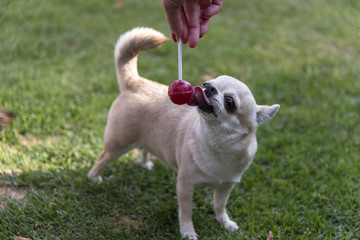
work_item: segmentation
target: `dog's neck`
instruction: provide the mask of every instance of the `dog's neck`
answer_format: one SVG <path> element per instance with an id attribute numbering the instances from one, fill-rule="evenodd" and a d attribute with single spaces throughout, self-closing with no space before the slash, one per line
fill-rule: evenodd
<path id="1" fill-rule="evenodd" d="M 215 123 L 211 124 L 200 117 L 199 125 L 196 132 L 197 138 L 200 143 L 200 148 L 195 152 L 199 153 L 194 160 L 198 166 L 202 166 L 202 172 L 206 175 L 209 182 L 239 182 L 243 173 L 248 167 L 253 159 L 257 149 L 256 136 L 254 133 L 247 133 L 246 131 L 239 129 L 234 129 L 232 131 L 221 129 L 220 123 Z"/>
<path id="2" fill-rule="evenodd" d="M 200 116 L 198 131 L 198 135 L 207 140 L 207 142 L 212 149 L 219 148 L 226 150 L 232 149 L 238 145 L 242 145 L 242 139 L 246 138 L 250 134 L 255 136 L 256 131 L 248 128 L 239 126 L 235 127 L 216 121 L 212 121 L 206 120 Z"/>

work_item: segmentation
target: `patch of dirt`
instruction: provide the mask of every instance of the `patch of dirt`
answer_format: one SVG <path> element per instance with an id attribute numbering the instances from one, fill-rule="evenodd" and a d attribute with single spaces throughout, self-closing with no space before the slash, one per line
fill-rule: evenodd
<path id="1" fill-rule="evenodd" d="M 137 230 L 141 224 L 141 223 L 137 218 L 135 215 L 127 216 L 129 215 L 120 215 L 120 213 L 116 213 L 115 215 L 105 215 L 100 218 L 99 221 L 102 224 L 106 224 L 107 222 L 111 222 L 114 227 L 118 229 L 119 230 L 125 231 L 126 233 L 130 233 L 131 231 L 131 229 L 133 229 Z M 98 226 L 93 226 L 94 229 L 98 229 Z M 117 222 L 117 224 L 113 224 L 115 222 Z"/>
<path id="2" fill-rule="evenodd" d="M 118 1 L 114 3 L 113 6 L 114 9 L 119 10 L 124 8 L 125 4 L 123 1 Z"/>
<path id="3" fill-rule="evenodd" d="M 12 113 L 5 110 L 0 110 L 0 131 L 4 128 L 6 124 L 7 124 L 13 120 L 15 119 L 16 115 Z"/>
<path id="4" fill-rule="evenodd" d="M 40 138 L 35 138 L 37 137 L 30 135 L 26 135 L 28 136 L 20 136 L 19 139 L 20 144 L 25 147 L 31 147 L 37 145 L 43 145 L 56 143 L 59 141 L 59 137 L 55 136 L 51 136 L 44 139 Z"/>
<path id="5" fill-rule="evenodd" d="M 13 239 L 16 240 L 32 240 L 30 238 L 26 238 L 17 236 Z"/>
<path id="6" fill-rule="evenodd" d="M 40 145 L 45 145 L 43 146 L 52 145 L 58 143 L 60 138 L 57 136 L 52 136 L 45 138 L 38 138 L 34 136 L 30 135 L 22 136 L 21 134 L 18 138 L 19 144 L 23 147 L 29 149 L 35 146 Z M 15 155 L 19 154 L 22 150 L 18 147 L 20 146 L 5 144 L 1 142 L 0 143 L 0 151 L 7 154 L 11 155 Z"/>
<path id="7" fill-rule="evenodd" d="M 126 226 L 127 230 L 127 232 L 130 232 L 131 230 L 131 228 L 138 229 L 140 225 L 140 224 L 136 219 L 136 217 L 132 216 L 128 217 L 130 216 L 122 216 L 119 221 L 120 223 L 121 224 Z"/>
<path id="8" fill-rule="evenodd" d="M 267 240 L 273 240 L 274 238 L 272 232 L 273 231 L 269 231 L 268 235 L 266 239 Z M 263 238 L 259 235 L 257 238 L 260 240 L 263 240 Z"/>
<path id="9" fill-rule="evenodd" d="M 21 200 L 25 198 L 26 194 L 24 191 L 10 187 L 4 186 L 0 186 L 0 207 L 2 208 L 6 207 L 7 203 L 7 199 L 12 199 Z"/>

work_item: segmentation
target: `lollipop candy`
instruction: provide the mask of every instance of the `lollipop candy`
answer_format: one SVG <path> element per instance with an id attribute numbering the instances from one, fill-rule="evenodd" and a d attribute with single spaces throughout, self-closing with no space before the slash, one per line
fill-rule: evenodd
<path id="1" fill-rule="evenodd" d="M 172 102 L 179 105 L 186 104 L 191 105 L 189 106 L 206 105 L 210 105 L 210 103 L 201 87 L 197 87 L 193 88 L 190 83 L 184 80 L 176 80 L 169 86 L 168 90 L 168 94 Z"/>
<path id="2" fill-rule="evenodd" d="M 172 102 L 179 105 L 186 104 L 190 105 L 191 106 L 196 106 L 200 104 L 209 105 L 210 103 L 203 91 L 200 87 L 197 87 L 193 88 L 190 83 L 185 80 L 182 80 L 182 57 L 181 42 L 181 38 L 178 42 L 178 63 L 179 79 L 174 81 L 169 87 L 168 90 L 168 94 Z"/>
<path id="3" fill-rule="evenodd" d="M 168 90 L 168 94 L 170 98 L 171 101 L 176 104 L 180 105 L 188 103 L 192 95 L 194 90 L 190 83 L 184 80 L 176 80 L 169 86 Z"/>

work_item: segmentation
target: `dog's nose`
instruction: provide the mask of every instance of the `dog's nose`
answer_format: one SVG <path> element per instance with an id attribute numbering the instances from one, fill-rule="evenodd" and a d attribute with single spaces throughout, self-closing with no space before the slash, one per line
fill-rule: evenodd
<path id="1" fill-rule="evenodd" d="M 204 91 L 205 94 L 208 98 L 214 95 L 218 94 L 218 92 L 216 88 L 210 85 L 207 85 Z"/>

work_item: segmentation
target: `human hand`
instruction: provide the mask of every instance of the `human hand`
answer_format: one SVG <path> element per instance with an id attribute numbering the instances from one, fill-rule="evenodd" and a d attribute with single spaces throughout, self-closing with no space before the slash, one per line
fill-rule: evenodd
<path id="1" fill-rule="evenodd" d="M 210 17 L 211 17 L 219 12 L 222 6 L 223 0 L 162 0 L 162 5 L 170 28 L 172 32 L 172 37 L 175 42 L 180 38 L 184 44 L 188 43 L 191 49 L 197 46 L 199 38 L 203 37 L 208 30 Z"/>

